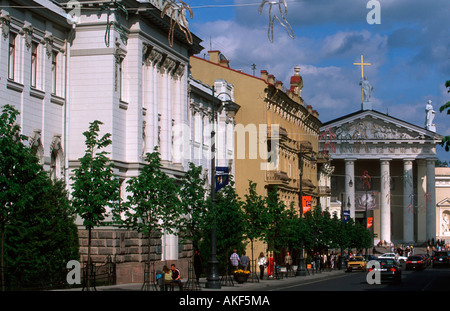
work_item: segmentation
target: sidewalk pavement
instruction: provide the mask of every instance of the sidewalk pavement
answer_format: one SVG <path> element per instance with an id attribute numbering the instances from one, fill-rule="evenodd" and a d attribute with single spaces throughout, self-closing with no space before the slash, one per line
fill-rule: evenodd
<path id="1" fill-rule="evenodd" d="M 205 286 L 207 281 L 206 278 L 200 278 L 200 283 L 198 287 L 199 289 L 192 290 L 188 289 L 183 289 L 186 291 L 197 291 L 201 292 L 222 291 L 264 291 L 279 290 L 300 284 L 315 282 L 326 279 L 340 277 L 344 276 L 346 274 L 345 270 L 324 270 L 321 272 L 314 272 L 310 271 L 306 276 L 299 276 L 285 277 L 278 279 L 268 279 L 266 274 L 263 280 L 255 280 L 253 281 L 249 278 L 247 282 L 240 284 L 233 280 L 233 286 L 229 281 L 227 286 L 221 285 L 221 289 L 210 289 Z M 141 291 L 142 283 L 133 283 L 131 284 L 125 284 L 106 286 L 97 286 L 96 291 Z M 81 291 L 80 287 L 75 289 L 70 289 L 70 291 Z M 150 285 L 151 291 L 155 291 L 154 287 Z M 175 287 L 174 291 L 179 291 L 179 287 Z M 184 280 L 184 287 L 186 285 L 187 280 Z"/>

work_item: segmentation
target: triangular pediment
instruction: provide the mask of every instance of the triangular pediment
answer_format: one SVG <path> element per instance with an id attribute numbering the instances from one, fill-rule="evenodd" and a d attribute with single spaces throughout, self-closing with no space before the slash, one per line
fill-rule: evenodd
<path id="1" fill-rule="evenodd" d="M 319 140 L 319 149 L 323 152 L 330 153 L 331 159 L 346 159 L 350 158 L 381 159 L 399 159 L 406 158 L 417 159 L 421 158 L 424 159 L 436 157 L 436 145 L 442 141 L 442 136 L 426 129 L 382 113 L 372 110 L 361 110 L 323 124 L 320 131 Z"/>
<path id="2" fill-rule="evenodd" d="M 450 205 L 450 198 L 446 197 L 448 198 L 445 198 L 445 199 L 441 201 L 436 204 L 438 207 L 442 207 L 446 206 L 449 207 Z"/>
<path id="3" fill-rule="evenodd" d="M 369 140 L 379 140 L 416 141 L 425 140 L 440 141 L 442 138 L 437 134 L 426 129 L 373 110 L 364 110 L 324 123 L 321 129 L 321 135 L 325 132 L 333 133 L 338 140 L 358 140 L 362 139 Z"/>

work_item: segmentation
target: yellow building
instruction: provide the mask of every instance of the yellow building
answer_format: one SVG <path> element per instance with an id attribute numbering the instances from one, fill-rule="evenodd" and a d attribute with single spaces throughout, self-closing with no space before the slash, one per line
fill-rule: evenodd
<path id="1" fill-rule="evenodd" d="M 306 197 L 311 196 L 311 205 L 316 206 L 319 201 L 319 190 L 317 178 L 317 167 L 326 159 L 318 153 L 318 133 L 322 124 L 318 118 L 318 113 L 309 106 L 305 107 L 301 95 L 303 84 L 299 66 L 295 68 L 295 72 L 291 79 L 288 89 L 283 87 L 283 83 L 262 69 L 260 78 L 230 68 L 229 61 L 218 51 L 209 51 L 209 60 L 193 56 L 190 60 L 192 77 L 212 86 L 216 80 L 221 79 L 234 86 L 234 100 L 241 107 L 239 112 L 236 116 L 235 135 L 235 186 L 238 194 L 242 199 L 247 193 L 250 180 L 256 183 L 258 194 L 266 196 L 270 190 L 276 187 L 282 201 L 288 206 L 293 202 L 295 207 L 299 208 L 300 184 L 299 154 L 301 149 L 304 154 L 303 158 L 302 194 Z M 261 243 L 252 250 L 256 257 L 261 251 L 266 252 L 266 246 Z M 313 153 L 316 161 L 311 161 L 310 157 Z"/>

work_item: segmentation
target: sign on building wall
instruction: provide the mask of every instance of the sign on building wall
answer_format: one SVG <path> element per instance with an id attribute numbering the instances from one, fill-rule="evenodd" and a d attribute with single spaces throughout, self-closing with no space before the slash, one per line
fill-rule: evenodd
<path id="1" fill-rule="evenodd" d="M 216 182 L 216 192 L 218 191 L 227 185 L 228 185 L 229 179 L 229 168 L 227 167 L 216 167 L 216 172 L 215 176 Z"/>
<path id="2" fill-rule="evenodd" d="M 312 199 L 311 196 L 302 196 L 302 202 L 303 210 L 303 214 L 311 210 L 311 203 Z"/>

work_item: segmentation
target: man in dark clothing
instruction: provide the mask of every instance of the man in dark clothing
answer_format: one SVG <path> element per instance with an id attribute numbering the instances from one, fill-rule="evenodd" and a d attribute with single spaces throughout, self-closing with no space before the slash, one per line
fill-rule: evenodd
<path id="1" fill-rule="evenodd" d="M 181 292 L 182 288 L 181 275 L 179 269 L 176 268 L 175 264 L 173 264 L 171 265 L 172 275 L 172 289 L 176 283 L 179 287 Z"/>

